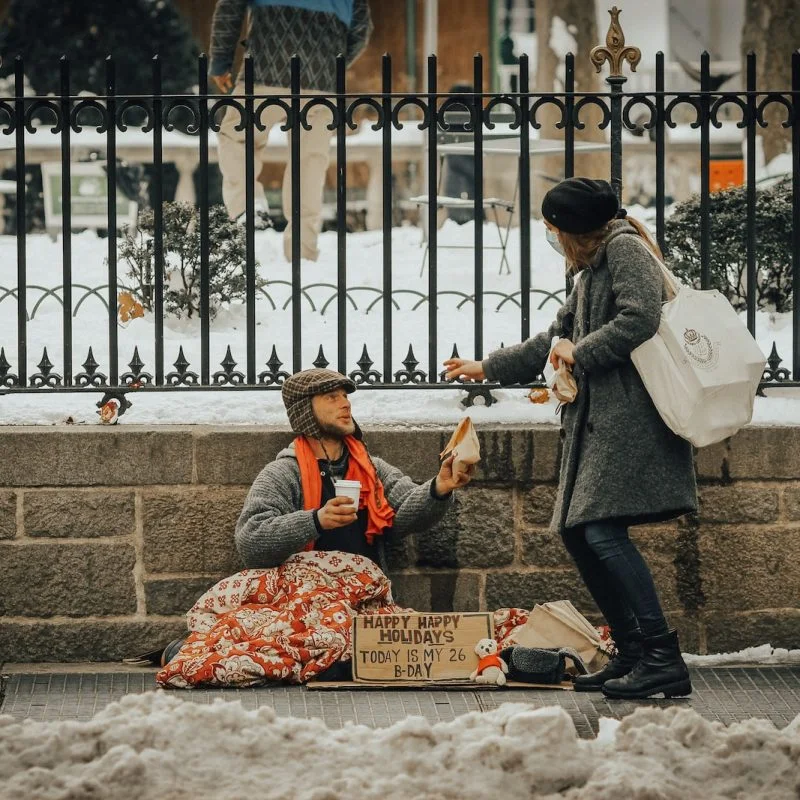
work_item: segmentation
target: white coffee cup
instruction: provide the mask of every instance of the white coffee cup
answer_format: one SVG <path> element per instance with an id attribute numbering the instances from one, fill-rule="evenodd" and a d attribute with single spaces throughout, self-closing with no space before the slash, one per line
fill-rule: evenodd
<path id="1" fill-rule="evenodd" d="M 359 503 L 361 485 L 360 481 L 354 480 L 338 480 L 334 482 L 336 497 L 347 497 L 351 499 L 357 510 Z"/>

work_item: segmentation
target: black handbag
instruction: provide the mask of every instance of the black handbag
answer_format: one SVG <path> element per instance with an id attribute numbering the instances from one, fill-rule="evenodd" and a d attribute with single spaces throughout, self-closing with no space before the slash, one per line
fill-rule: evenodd
<path id="1" fill-rule="evenodd" d="M 578 674 L 586 674 L 588 670 L 580 656 L 570 648 L 536 648 L 514 645 L 501 650 L 501 656 L 508 666 L 508 679 L 519 682 L 538 684 L 560 684 L 567 676 L 567 658 L 571 661 Z"/>

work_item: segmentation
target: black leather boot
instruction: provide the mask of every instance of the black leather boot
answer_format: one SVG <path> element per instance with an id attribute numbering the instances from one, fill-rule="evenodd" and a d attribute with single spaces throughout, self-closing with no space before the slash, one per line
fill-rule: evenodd
<path id="1" fill-rule="evenodd" d="M 644 639 L 644 654 L 642 658 L 627 675 L 606 682 L 602 688 L 603 694 L 609 698 L 632 699 L 643 699 L 662 692 L 666 698 L 690 695 L 692 688 L 689 672 L 682 658 L 676 630 L 672 630 L 665 635 Z"/>
<path id="2" fill-rule="evenodd" d="M 627 675 L 630 671 L 639 661 L 643 655 L 642 638 L 641 633 L 636 633 L 619 640 L 615 640 L 616 652 L 602 669 L 593 673 L 575 677 L 573 684 L 575 691 L 600 691 L 606 681 Z"/>
<path id="3" fill-rule="evenodd" d="M 160 663 L 162 668 L 168 664 L 177 654 L 188 637 L 184 637 L 184 638 L 172 640 L 164 649 L 161 656 Z"/>

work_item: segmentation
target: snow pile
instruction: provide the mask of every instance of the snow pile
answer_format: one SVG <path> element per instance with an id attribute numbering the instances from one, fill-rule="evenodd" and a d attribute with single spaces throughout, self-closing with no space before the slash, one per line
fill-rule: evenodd
<path id="1" fill-rule="evenodd" d="M 753 646 L 737 652 L 702 655 L 682 654 L 687 665 L 709 667 L 733 664 L 762 664 L 766 665 L 787 664 L 800 664 L 800 649 L 773 648 L 770 643 L 758 646 Z"/>
<path id="2" fill-rule="evenodd" d="M 689 709 L 642 708 L 618 724 L 605 720 L 598 740 L 580 740 L 568 714 L 559 707 L 539 708 L 509 703 L 490 713 L 468 713 L 451 722 L 434 724 L 413 716 L 382 730 L 357 725 L 330 731 L 322 721 L 278 717 L 272 709 L 244 710 L 239 703 L 218 701 L 209 707 L 157 693 L 129 697 L 109 706 L 89 722 L 16 722 L 8 716 L 0 718 L 0 797 L 33 800 L 163 797 L 222 798 L 285 798 L 293 800 L 395 799 L 530 798 L 682 798 L 702 796 L 707 800 L 736 797 L 793 798 L 800 787 L 800 717 L 780 732 L 765 720 L 750 720 L 727 727 L 706 721 Z"/>

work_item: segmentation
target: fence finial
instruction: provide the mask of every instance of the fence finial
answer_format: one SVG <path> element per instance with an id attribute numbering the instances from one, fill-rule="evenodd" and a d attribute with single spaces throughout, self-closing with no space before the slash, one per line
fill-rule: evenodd
<path id="1" fill-rule="evenodd" d="M 625 46 L 625 37 L 619 22 L 620 9 L 615 6 L 608 11 L 612 19 L 606 37 L 606 46 L 595 46 L 590 53 L 590 60 L 596 66 L 596 71 L 600 72 L 604 62 L 609 61 L 611 65 L 610 77 L 622 77 L 621 65 L 623 60 L 627 60 L 631 66 L 631 70 L 635 71 L 637 66 L 641 59 L 641 52 L 639 48 L 631 46 Z"/>

